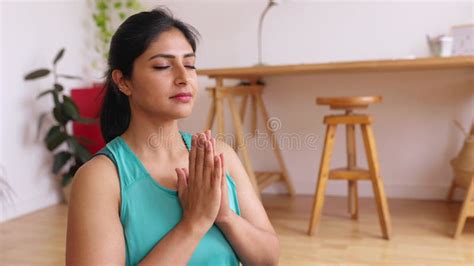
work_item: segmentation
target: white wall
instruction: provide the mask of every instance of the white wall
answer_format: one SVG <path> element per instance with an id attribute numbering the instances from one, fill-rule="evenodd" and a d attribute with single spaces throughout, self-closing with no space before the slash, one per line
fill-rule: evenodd
<path id="1" fill-rule="evenodd" d="M 472 72 L 460 71 L 421 71 L 417 72 L 347 74 L 327 74 L 268 77 L 264 99 L 271 115 L 281 120 L 282 126 L 278 133 L 281 138 L 298 132 L 301 139 L 313 133 L 320 138 L 315 150 L 305 146 L 299 149 L 288 147 L 282 152 L 298 193 L 310 195 L 314 192 L 325 130 L 322 123 L 323 116 L 328 113 L 327 108 L 314 106 L 315 96 L 350 95 L 382 95 L 385 99 L 383 104 L 371 107 L 369 111 L 376 119 L 375 130 L 383 176 L 389 197 L 429 198 L 444 198 L 451 176 L 448 161 L 454 157 L 462 144 L 462 134 L 454 127 L 452 120 L 458 118 L 467 129 L 472 121 L 474 101 Z M 448 34 L 451 26 L 474 22 L 473 12 L 474 4 L 468 1 L 426 1 L 413 3 L 408 1 L 296 1 L 284 1 L 268 13 L 264 24 L 263 45 L 263 61 L 269 64 L 291 64 L 374 59 L 388 59 L 430 56 L 424 35 Z M 267 1 L 233 1 L 192 4 L 167 0 L 165 4 L 176 14 L 198 28 L 203 37 L 198 52 L 198 64 L 200 68 L 247 66 L 257 63 L 257 31 L 258 19 Z M 183 126 L 191 131 L 202 130 L 209 105 L 208 96 L 203 91 L 192 116 L 183 122 Z M 250 142 L 252 160 L 256 170 L 277 170 L 277 163 L 269 149 L 262 153 Z M 344 134 L 339 131 L 333 166 L 345 165 L 344 146 Z M 328 194 L 345 195 L 347 190 L 345 183 L 330 182 Z M 372 196 L 370 185 L 362 184 L 360 195 Z M 213 85 L 213 81 L 201 77 L 201 88 Z M 360 161 L 364 166 L 363 145 L 358 145 Z M 266 192 L 285 191 L 279 186 L 275 186 Z M 227 127 L 231 131 L 229 115 Z M 260 129 L 265 130 L 262 123 Z"/>
<path id="2" fill-rule="evenodd" d="M 1 21 L 2 37 L 1 55 L 2 59 L 1 98 L 0 119 L 1 133 L 0 137 L 1 151 L 0 163 L 6 168 L 9 180 L 17 196 L 14 205 L 9 205 L 0 215 L 0 221 L 15 217 L 48 206 L 55 204 L 61 200 L 57 182 L 53 179 L 50 169 L 52 158 L 51 154 L 45 149 L 42 139 L 36 140 L 36 126 L 38 114 L 44 111 L 49 111 L 52 106 L 51 99 L 45 97 L 38 101 L 34 98 L 40 91 L 52 85 L 52 78 L 29 82 L 23 81 L 24 74 L 37 68 L 49 67 L 54 57 L 61 47 L 66 47 L 65 57 L 59 62 L 58 68 L 61 72 L 71 74 L 82 74 L 85 62 L 81 54 L 83 51 L 85 2 L 79 1 L 7 1 L 2 1 Z M 68 86 L 78 86 L 78 82 L 63 82 Z M 47 132 L 47 123 L 42 132 L 42 136 Z"/>
<path id="3" fill-rule="evenodd" d="M 382 170 L 389 197 L 442 198 L 450 180 L 449 159 L 454 156 L 462 143 L 462 136 L 452 124 L 452 119 L 459 119 L 465 126 L 469 125 L 473 112 L 473 74 L 462 71 L 424 71 L 404 73 L 326 74 L 295 76 L 268 77 L 264 99 L 271 115 L 279 118 L 282 124 L 279 136 L 286 133 L 313 134 L 323 138 L 322 116 L 327 112 L 326 108 L 314 106 L 314 97 L 321 95 L 347 95 L 376 94 L 384 96 L 384 103 L 368 109 L 375 118 L 375 130 Z M 18 196 L 15 203 L 0 214 L 0 222 L 56 203 L 61 200 L 58 188 L 49 171 L 51 159 L 42 142 L 35 140 L 36 117 L 39 111 L 47 111 L 51 104 L 46 98 L 38 102 L 34 99 L 38 89 L 48 85 L 50 80 L 26 83 L 22 79 L 25 73 L 37 67 L 48 66 L 59 48 L 64 46 L 68 49 L 60 67 L 67 73 L 91 76 L 88 42 L 90 35 L 86 0 L 70 1 L 1 1 L 1 52 L 0 161 L 6 168 L 13 186 Z M 454 2 L 386 3 L 382 1 L 368 2 L 295 1 L 284 1 L 269 12 L 264 25 L 264 61 L 271 64 L 338 61 L 403 57 L 409 55 L 423 57 L 429 55 L 424 36 L 446 33 L 452 25 L 473 22 L 474 4 L 468 1 Z M 198 51 L 198 64 L 199 68 L 248 66 L 257 62 L 257 22 L 266 1 L 158 1 L 170 8 L 176 15 L 195 26 L 203 36 Z M 313 194 L 322 143 L 318 142 L 315 149 L 284 149 L 283 155 L 298 193 Z M 193 115 L 181 122 L 183 129 L 192 132 L 202 130 L 208 110 L 209 100 L 203 89 L 213 83 L 205 78 L 200 78 L 201 93 Z M 249 144 L 255 169 L 276 169 L 276 163 L 270 151 L 258 151 Z M 344 163 L 342 134 L 339 134 L 340 145 L 336 146 L 335 165 Z M 328 194 L 344 194 L 346 190 L 342 184 L 330 184 Z M 363 185 L 361 195 L 371 195 L 368 187 Z M 270 192 L 282 191 L 280 186 L 269 187 Z M 65 83 L 70 87 L 83 85 L 79 83 Z M 152 6 L 156 1 L 149 1 L 145 5 Z"/>

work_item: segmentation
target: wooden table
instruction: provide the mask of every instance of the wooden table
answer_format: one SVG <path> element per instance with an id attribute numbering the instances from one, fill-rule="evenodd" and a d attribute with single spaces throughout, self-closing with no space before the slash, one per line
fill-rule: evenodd
<path id="1" fill-rule="evenodd" d="M 256 131 L 256 124 L 257 108 L 261 110 L 264 120 L 268 121 L 269 117 L 261 96 L 264 85 L 259 81 L 263 78 L 269 76 L 326 73 L 351 73 L 401 71 L 411 71 L 445 69 L 461 69 L 474 71 L 474 56 L 461 56 L 457 57 L 408 59 L 400 60 L 381 60 L 306 64 L 284 65 L 269 65 L 248 67 L 228 68 L 206 69 L 198 70 L 198 75 L 206 76 L 215 80 L 215 87 L 207 89 L 211 92 L 212 102 L 205 130 L 211 128 L 215 117 L 217 121 L 217 136 L 223 136 L 225 127 L 224 114 L 224 104 L 227 99 L 231 113 L 236 136 L 236 149 L 240 150 L 244 165 L 255 189 L 261 191 L 270 184 L 277 181 L 284 181 L 290 195 L 294 195 L 294 190 L 283 160 L 272 129 L 265 123 L 275 154 L 280 166 L 280 172 L 254 172 L 244 139 L 242 126 L 247 106 L 247 98 L 251 98 L 253 104 L 252 113 L 252 132 Z M 231 79 L 245 81 L 244 85 L 228 87 L 224 85 L 224 79 Z M 238 111 L 234 99 L 237 96 L 243 97 Z"/>

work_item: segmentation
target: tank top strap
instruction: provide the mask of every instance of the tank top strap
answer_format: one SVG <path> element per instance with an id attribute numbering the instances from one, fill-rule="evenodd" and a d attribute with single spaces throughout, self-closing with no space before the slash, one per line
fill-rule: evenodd
<path id="1" fill-rule="evenodd" d="M 133 183 L 137 180 L 143 177 L 143 171 L 140 164 L 135 157 L 125 142 L 122 137 L 118 136 L 111 141 L 101 150 L 96 153 L 96 155 L 104 155 L 108 157 L 115 165 L 119 176 L 121 188 L 122 191 L 125 190 Z"/>
<path id="2" fill-rule="evenodd" d="M 180 130 L 181 131 L 179 131 L 182 137 L 182 138 L 184 141 L 189 152 L 191 150 L 192 142 L 192 136 L 191 134 Z"/>

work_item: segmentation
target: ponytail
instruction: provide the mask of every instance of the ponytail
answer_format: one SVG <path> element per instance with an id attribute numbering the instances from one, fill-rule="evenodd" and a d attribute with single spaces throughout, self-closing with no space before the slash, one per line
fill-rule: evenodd
<path id="1" fill-rule="evenodd" d="M 117 86 L 112 79 L 112 71 L 108 71 L 104 88 L 105 94 L 103 102 L 100 116 L 100 120 L 101 132 L 103 137 L 106 142 L 108 142 L 112 140 L 116 137 L 121 135 L 125 132 L 129 125 L 131 116 L 131 113 L 128 96 L 123 93 L 119 90 Z"/>

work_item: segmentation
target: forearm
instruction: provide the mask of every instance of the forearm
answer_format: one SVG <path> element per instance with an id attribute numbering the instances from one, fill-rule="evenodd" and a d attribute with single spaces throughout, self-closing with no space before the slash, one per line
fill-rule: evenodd
<path id="1" fill-rule="evenodd" d="M 199 242 L 206 233 L 207 231 L 183 220 L 181 220 L 174 229 L 173 229 L 161 240 L 159 242 L 139 264 L 140 265 L 186 265 L 190 259 Z"/>
<path id="2" fill-rule="evenodd" d="M 277 265 L 279 258 L 279 241 L 276 235 L 270 232 L 265 231 L 256 227 L 243 218 L 232 212 L 229 218 L 224 221 L 215 224 L 221 229 L 228 241 L 229 241 L 244 265 Z"/>

